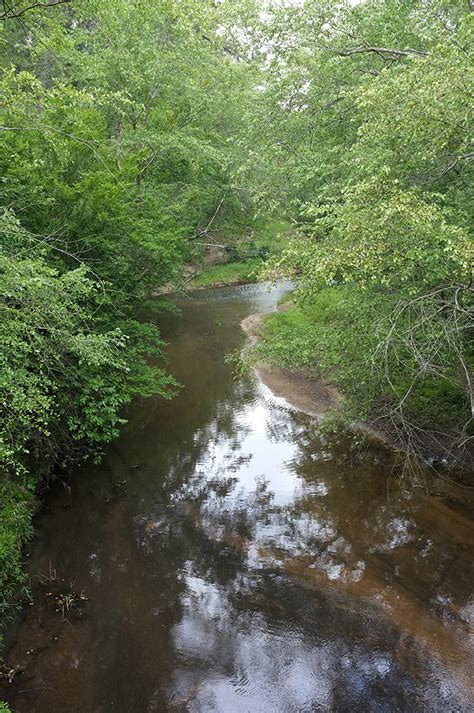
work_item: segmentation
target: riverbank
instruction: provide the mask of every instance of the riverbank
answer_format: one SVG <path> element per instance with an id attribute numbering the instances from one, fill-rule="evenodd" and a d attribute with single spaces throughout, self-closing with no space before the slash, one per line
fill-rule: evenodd
<path id="1" fill-rule="evenodd" d="M 231 286 L 235 286 L 257 282 L 259 275 L 267 260 L 281 251 L 286 245 L 288 239 L 293 233 L 292 224 L 287 220 L 273 218 L 259 224 L 249 232 L 237 238 L 233 237 L 231 242 L 222 235 L 215 235 L 215 241 L 206 244 L 203 254 L 197 257 L 195 261 L 185 266 L 180 283 L 173 282 L 162 287 L 157 294 L 173 294 L 177 292 L 189 292 L 193 290 Z"/>
<path id="2" fill-rule="evenodd" d="M 245 261 L 232 262 L 207 266 L 200 271 L 196 269 L 196 276 L 187 284 L 187 290 L 223 287 L 233 285 L 248 284 L 256 281 L 258 272 L 262 267 L 264 260 L 257 258 Z"/>
<path id="3" fill-rule="evenodd" d="M 180 284 L 173 282 L 166 285 L 162 288 L 152 294 L 152 297 L 156 297 L 179 294 L 208 289 L 216 289 L 231 286 L 236 286 L 255 283 L 257 280 L 257 272 L 263 266 L 263 261 L 252 261 L 252 263 L 236 262 L 208 266 L 202 271 L 195 265 L 191 265 L 185 273 Z"/>
<path id="4" fill-rule="evenodd" d="M 447 434 L 425 432 L 418 435 L 417 452 L 413 453 L 404 441 L 404 434 L 385 418 L 373 416 L 360 417 L 352 402 L 352 394 L 345 391 L 344 379 L 337 381 L 334 368 L 322 367 L 315 359 L 316 347 L 302 334 L 307 327 L 307 317 L 301 318 L 301 311 L 294 304 L 288 292 L 281 299 L 276 311 L 267 315 L 254 314 L 243 320 L 241 327 L 248 337 L 251 349 L 244 356 L 253 366 L 260 380 L 278 397 L 282 398 L 292 407 L 321 420 L 323 415 L 330 414 L 353 431 L 359 432 L 382 443 L 400 456 L 400 460 L 413 479 L 424 479 L 427 468 L 436 473 L 444 472 L 451 467 L 456 471 L 456 478 L 460 483 L 469 481 L 469 465 L 472 461 L 472 453 L 468 452 L 459 457 L 453 456 L 451 460 L 445 456 L 454 452 L 456 442 Z M 316 329 L 322 329 L 323 334 L 338 329 L 337 316 L 329 309 L 316 317 Z M 357 379 L 359 374 L 355 368 L 352 378 Z M 280 358 L 284 349 L 284 359 Z"/>
<path id="5" fill-rule="evenodd" d="M 309 375 L 307 370 L 295 368 L 285 368 L 259 358 L 251 363 L 259 379 L 272 393 L 275 397 L 283 399 L 288 405 L 319 420 L 326 414 L 331 412 L 340 414 L 344 399 L 344 395 L 333 385 L 329 383 L 323 376 Z M 254 314 L 246 318 L 241 323 L 241 328 L 248 337 L 250 346 L 254 347 L 258 345 L 265 333 L 265 321 L 268 315 Z M 396 446 L 387 434 L 377 430 L 367 423 L 354 423 L 352 420 L 349 424 L 351 428 L 360 431 L 390 448 L 396 450 Z M 278 305 L 277 312 L 287 312 L 294 305 L 289 300 Z"/>
<path id="6" fill-rule="evenodd" d="M 327 412 L 338 408 L 342 401 L 342 395 L 322 378 L 310 377 L 301 370 L 293 369 L 286 369 L 261 360 L 254 364 L 255 371 L 260 379 L 277 398 L 282 398 L 295 409 L 308 414 L 316 418 L 321 418 Z M 244 319 L 241 323 L 241 328 L 248 337 L 251 345 L 255 346 L 261 338 L 265 327 L 265 316 L 261 314 L 253 314 Z M 280 310 L 288 309 L 289 302 L 279 306 Z"/>

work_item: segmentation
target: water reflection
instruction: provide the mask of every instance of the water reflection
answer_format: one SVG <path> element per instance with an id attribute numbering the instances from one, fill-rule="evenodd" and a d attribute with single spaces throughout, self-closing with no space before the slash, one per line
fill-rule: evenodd
<path id="1" fill-rule="evenodd" d="M 72 483 L 72 496 L 59 488 L 50 499 L 51 512 L 39 518 L 39 538 L 32 552 L 31 573 L 46 572 L 51 561 L 64 578 L 88 594 L 88 604 L 83 618 L 60 617 L 45 605 L 45 588 L 35 587 L 35 605 L 27 612 L 9 656 L 9 665 L 25 667 L 6 692 L 18 712 L 41 713 L 48 711 L 229 711 L 469 711 L 474 703 L 469 674 L 470 649 L 467 626 L 472 617 L 469 537 L 473 524 L 456 502 L 419 493 L 403 494 L 393 482 L 387 490 L 390 460 L 382 448 L 364 447 L 347 437 L 322 438 L 309 417 L 291 411 L 252 378 L 236 383 L 222 356 L 243 344 L 239 321 L 252 312 L 273 309 L 279 293 L 254 286 L 207 292 L 181 301 L 183 319 L 162 324 L 168 337 L 171 365 L 186 388 L 175 401 L 164 404 L 155 399 L 136 406 L 119 442 L 110 451 L 102 467 L 81 473 Z"/>

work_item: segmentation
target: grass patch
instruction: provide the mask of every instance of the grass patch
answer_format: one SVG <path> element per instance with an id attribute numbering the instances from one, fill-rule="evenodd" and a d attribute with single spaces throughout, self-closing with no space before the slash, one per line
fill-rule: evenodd
<path id="1" fill-rule="evenodd" d="M 262 264 L 262 258 L 256 258 L 243 262 L 234 262 L 216 265 L 207 267 L 193 280 L 192 285 L 197 287 L 204 286 L 233 284 L 242 281 L 252 281 L 257 279 L 257 272 Z"/>
<path id="2" fill-rule="evenodd" d="M 271 255 L 281 251 L 285 246 L 287 242 L 287 238 L 292 229 L 292 225 L 288 220 L 282 219 L 272 219 L 261 225 L 256 228 L 253 238 L 254 243 L 258 248 L 267 247 Z"/>
<path id="3" fill-rule="evenodd" d="M 280 307 L 287 304 L 292 302 L 294 298 L 294 291 L 295 290 L 291 289 L 287 291 L 286 291 L 279 297 L 277 301 L 277 305 Z"/>

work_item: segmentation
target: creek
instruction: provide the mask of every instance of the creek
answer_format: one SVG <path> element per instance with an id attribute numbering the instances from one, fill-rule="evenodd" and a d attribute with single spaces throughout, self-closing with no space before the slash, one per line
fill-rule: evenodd
<path id="1" fill-rule="evenodd" d="M 155 397 L 132 404 L 121 434 L 100 465 L 80 468 L 65 485 L 55 484 L 36 520 L 37 536 L 27 556 L 34 598 L 10 632 L 6 667 L 19 670 L 3 694 L 15 713 L 151 713 L 157 711 L 256 713 L 387 711 L 466 712 L 474 709 L 472 674 L 473 645 L 468 632 L 474 616 L 472 596 L 473 528 L 472 505 L 462 489 L 443 484 L 427 489 L 405 488 L 394 475 L 392 453 L 356 434 L 321 436 L 314 418 L 291 408 L 251 374 L 236 381 L 224 355 L 242 347 L 246 338 L 239 325 L 249 314 L 273 311 L 285 286 L 247 285 L 199 291 L 175 300 L 183 315 L 160 313 L 156 317 L 168 346 L 169 369 L 185 388 L 170 403 Z"/>

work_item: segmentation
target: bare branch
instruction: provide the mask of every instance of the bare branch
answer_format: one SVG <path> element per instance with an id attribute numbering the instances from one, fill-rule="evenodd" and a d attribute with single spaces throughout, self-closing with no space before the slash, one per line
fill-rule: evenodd
<path id="1" fill-rule="evenodd" d="M 451 162 L 446 166 L 440 174 L 440 176 L 444 176 L 454 168 L 462 161 L 472 161 L 474 158 L 474 151 L 466 154 L 453 158 Z"/>
<path id="2" fill-rule="evenodd" d="M 385 60 L 392 60 L 414 55 L 425 58 L 429 55 L 427 53 L 413 48 L 406 48 L 402 50 L 380 47 L 360 45 L 360 46 L 346 49 L 337 53 L 341 56 L 351 56 L 356 54 L 369 53 L 373 53 L 379 55 Z"/>
<path id="3" fill-rule="evenodd" d="M 388 331 L 384 334 L 372 356 L 372 363 L 375 371 L 380 371 L 390 388 L 392 394 L 379 419 L 388 424 L 389 431 L 411 458 L 425 460 L 427 453 L 441 454 L 441 462 L 468 462 L 472 455 L 468 429 L 474 418 L 474 390 L 472 374 L 465 354 L 467 341 L 473 326 L 473 315 L 469 307 L 463 305 L 461 300 L 463 296 L 469 301 L 473 291 L 471 283 L 463 285 L 457 284 L 447 285 L 398 304 L 392 314 Z M 469 405 L 464 426 L 450 428 L 445 432 L 418 426 L 411 421 L 409 400 L 417 381 L 429 376 L 443 380 L 464 391 Z M 398 372 L 404 372 L 408 382 L 401 394 Z M 407 462 L 406 473 L 413 467 L 413 461 Z M 458 370 L 452 368 L 453 358 L 458 365 Z"/>
<path id="4" fill-rule="evenodd" d="M 213 222 L 220 210 L 227 194 L 227 190 L 223 195 L 215 211 L 206 227 L 193 235 L 190 239 L 195 239 L 203 236 L 207 234 Z"/>
<path id="5" fill-rule="evenodd" d="M 8 7 L 5 2 L 3 5 L 5 9 L 0 15 L 0 20 L 6 21 L 4 20 L 19 18 L 24 14 L 34 9 L 41 8 L 48 9 L 60 5 L 71 2 L 71 0 L 53 0 L 50 2 L 37 2 L 25 7 L 17 9 L 13 7 Z"/>

